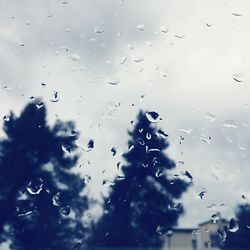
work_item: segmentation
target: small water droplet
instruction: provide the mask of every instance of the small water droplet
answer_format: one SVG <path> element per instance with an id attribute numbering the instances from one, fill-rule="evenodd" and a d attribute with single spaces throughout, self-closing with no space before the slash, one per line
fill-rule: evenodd
<path id="1" fill-rule="evenodd" d="M 213 25 L 211 21 L 209 20 L 208 20 L 205 22 L 207 27 L 211 27 Z"/>
<path id="2" fill-rule="evenodd" d="M 51 96 L 50 101 L 55 103 L 59 101 L 60 97 L 59 99 L 58 91 L 53 91 L 53 92 Z"/>
<path id="3" fill-rule="evenodd" d="M 204 191 L 200 192 L 199 195 L 200 199 L 204 199 L 203 198 L 206 193 L 205 189 Z"/>
<path id="4" fill-rule="evenodd" d="M 233 11 L 235 12 L 232 12 L 232 15 L 237 16 L 235 17 L 239 17 L 243 15 L 239 12 L 237 11 Z"/>
<path id="5" fill-rule="evenodd" d="M 213 114 L 209 112 L 206 113 L 206 118 L 210 121 L 212 122 L 216 120 L 216 116 Z"/>
<path id="6" fill-rule="evenodd" d="M 182 204 L 180 203 L 172 203 L 168 205 L 169 210 L 176 210 L 176 211 L 180 209 L 182 206 Z"/>
<path id="7" fill-rule="evenodd" d="M 223 122 L 223 126 L 227 128 L 237 128 L 236 122 L 233 120 L 226 120 Z"/>
<path id="8" fill-rule="evenodd" d="M 170 30 L 166 27 L 168 26 L 163 25 L 160 27 L 160 31 L 163 33 L 166 33 Z"/>
<path id="9" fill-rule="evenodd" d="M 9 122 L 10 120 L 10 116 L 6 115 L 3 117 L 3 119 L 4 121 Z"/>
<path id="10" fill-rule="evenodd" d="M 19 200 L 17 204 L 16 210 L 17 212 L 17 216 L 20 217 L 29 216 L 27 215 L 32 214 L 35 208 L 33 201 L 29 200 Z"/>
<path id="11" fill-rule="evenodd" d="M 127 62 L 127 57 L 122 57 L 120 61 L 120 64 L 125 64 L 126 60 Z"/>
<path id="12" fill-rule="evenodd" d="M 152 136 L 151 133 L 147 132 L 146 135 L 146 139 L 149 140 L 153 137 Z"/>
<path id="13" fill-rule="evenodd" d="M 36 178 L 32 180 L 28 183 L 26 188 L 29 193 L 33 195 L 37 195 L 38 194 L 42 191 L 43 187 L 43 183 L 44 184 L 42 179 L 40 178 Z"/>
<path id="14" fill-rule="evenodd" d="M 180 39 L 184 38 L 185 34 L 181 33 L 177 33 L 176 32 L 175 37 Z"/>
<path id="15" fill-rule="evenodd" d="M 104 32 L 105 31 L 103 27 L 99 25 L 97 25 L 94 30 L 95 33 L 100 34 Z"/>
<path id="16" fill-rule="evenodd" d="M 239 73 L 238 74 L 234 74 L 233 76 L 233 80 L 238 83 L 239 83 L 243 82 L 244 78 L 244 75 Z"/>
<path id="17" fill-rule="evenodd" d="M 137 28 L 141 31 L 143 31 L 145 28 L 146 27 L 142 24 L 138 25 Z"/>
<path id="18" fill-rule="evenodd" d="M 61 207 L 59 210 L 59 211 L 62 215 L 67 216 L 69 215 L 71 210 L 69 205 L 68 205 L 64 207 Z"/>
<path id="19" fill-rule="evenodd" d="M 70 55 L 69 53 L 69 58 L 74 61 L 76 61 L 80 60 L 80 56 L 79 55 L 75 53 L 71 53 Z"/>
<path id="20" fill-rule="evenodd" d="M 107 82 L 111 85 L 118 85 L 120 81 L 121 80 L 115 79 L 108 79 Z"/>
<path id="21" fill-rule="evenodd" d="M 141 57 L 134 57 L 133 61 L 134 59 L 134 62 L 139 63 L 144 61 L 145 60 Z"/>
<path id="22" fill-rule="evenodd" d="M 111 150 L 113 156 L 115 156 L 117 152 L 116 148 L 114 147 L 112 147 Z"/>
<path id="23" fill-rule="evenodd" d="M 36 104 L 37 109 L 41 109 L 44 105 L 44 103 L 42 102 Z"/>
<path id="24" fill-rule="evenodd" d="M 213 221 L 213 223 L 216 223 L 220 218 L 220 217 L 219 213 L 216 213 L 211 216 L 211 217 Z"/>
<path id="25" fill-rule="evenodd" d="M 63 152 L 67 153 L 68 154 L 72 153 L 71 152 L 70 146 L 66 145 L 62 145 L 62 148 Z"/>
<path id="26" fill-rule="evenodd" d="M 52 202 L 54 206 L 61 206 L 62 205 L 61 200 L 61 196 L 60 192 L 56 193 L 52 198 Z"/>

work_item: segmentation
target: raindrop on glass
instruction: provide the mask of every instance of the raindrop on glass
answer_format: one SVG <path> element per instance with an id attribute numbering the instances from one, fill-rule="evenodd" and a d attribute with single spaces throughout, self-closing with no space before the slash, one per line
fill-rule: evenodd
<path id="1" fill-rule="evenodd" d="M 138 29 L 142 31 L 146 28 L 145 27 L 143 24 L 141 24 L 137 26 Z"/>
<path id="2" fill-rule="evenodd" d="M 75 53 L 71 53 L 70 55 L 69 53 L 69 58 L 74 61 L 76 61 L 80 60 L 80 56 L 79 55 Z"/>
<path id="3" fill-rule="evenodd" d="M 226 120 L 223 122 L 223 126 L 227 128 L 237 128 L 236 122 L 233 120 Z"/>
<path id="4" fill-rule="evenodd" d="M 43 187 L 43 183 L 44 184 L 42 179 L 40 178 L 36 178 L 32 180 L 27 184 L 27 188 L 26 186 L 28 192 L 33 195 L 37 195 L 38 194 L 42 191 Z"/>
<path id="5" fill-rule="evenodd" d="M 209 112 L 206 113 L 206 118 L 210 121 L 212 122 L 216 120 L 216 116 L 213 114 Z"/>
<path id="6" fill-rule="evenodd" d="M 229 220 L 229 226 L 228 230 L 231 232 L 237 232 L 239 230 L 239 226 L 235 219 L 234 218 L 231 218 L 230 222 Z"/>
<path id="7" fill-rule="evenodd" d="M 62 215 L 67 216 L 69 215 L 71 210 L 70 207 L 71 206 L 66 205 L 68 206 L 62 207 L 60 208 L 59 211 Z"/>
<path id="8" fill-rule="evenodd" d="M 149 121 L 152 123 L 154 123 L 158 122 L 159 118 L 159 114 L 157 112 L 151 111 L 153 112 L 148 112 L 146 113 L 146 117 L 148 120 Z"/>

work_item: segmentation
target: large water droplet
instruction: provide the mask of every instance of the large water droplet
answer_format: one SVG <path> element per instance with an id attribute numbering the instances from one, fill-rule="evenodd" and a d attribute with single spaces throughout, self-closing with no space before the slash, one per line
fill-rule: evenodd
<path id="1" fill-rule="evenodd" d="M 151 111 L 153 112 L 148 112 L 146 113 L 146 117 L 148 120 L 149 121 L 153 123 L 154 123 L 158 122 L 159 118 L 159 114 L 157 112 Z"/>
<path id="2" fill-rule="evenodd" d="M 42 179 L 40 178 L 36 178 L 32 180 L 28 183 L 26 188 L 29 193 L 33 195 L 37 195 L 38 194 L 42 191 L 43 185 L 44 184 Z"/>
<path id="3" fill-rule="evenodd" d="M 228 228 L 230 232 L 237 232 L 239 230 L 239 226 L 235 219 L 234 218 L 231 218 L 230 222 L 229 220 L 229 228 Z"/>

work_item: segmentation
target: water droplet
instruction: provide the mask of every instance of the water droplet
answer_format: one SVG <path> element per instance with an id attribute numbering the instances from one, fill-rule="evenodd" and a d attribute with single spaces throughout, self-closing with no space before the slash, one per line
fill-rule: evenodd
<path id="1" fill-rule="evenodd" d="M 80 56 L 79 55 L 75 53 L 71 53 L 70 55 L 69 53 L 69 58 L 74 61 L 76 61 L 80 60 Z"/>
<path id="2" fill-rule="evenodd" d="M 158 122 L 159 118 L 159 114 L 157 112 L 151 111 L 153 112 L 148 112 L 146 113 L 146 117 L 148 120 L 149 121 L 152 123 L 154 123 Z"/>
<path id="3" fill-rule="evenodd" d="M 160 30 L 162 33 L 166 33 L 170 30 L 164 25 L 163 24 L 160 28 Z"/>
<path id="4" fill-rule="evenodd" d="M 113 182 L 109 180 L 105 179 L 106 180 L 103 180 L 102 184 L 108 187 L 110 187 L 114 185 L 114 182 Z"/>
<path id="5" fill-rule="evenodd" d="M 152 136 L 151 133 L 147 132 L 146 135 L 146 139 L 149 140 L 153 137 Z"/>
<path id="6" fill-rule="evenodd" d="M 248 198 L 244 195 L 240 196 L 242 197 L 242 199 L 246 200 Z"/>
<path id="7" fill-rule="evenodd" d="M 120 181 L 125 180 L 125 176 L 117 176 L 117 180 Z"/>
<path id="8" fill-rule="evenodd" d="M 227 235 L 225 231 L 226 230 L 218 229 L 217 232 L 221 238 L 222 241 L 224 242 L 226 239 Z"/>
<path id="9" fill-rule="evenodd" d="M 6 115 L 3 117 L 3 119 L 4 121 L 9 122 L 10 120 L 10 116 Z"/>
<path id="10" fill-rule="evenodd" d="M 62 207 L 60 208 L 59 211 L 62 215 L 67 216 L 69 215 L 71 210 L 70 207 L 71 206 L 66 205 L 68 206 Z"/>
<path id="11" fill-rule="evenodd" d="M 233 80 L 238 83 L 239 83 L 243 82 L 244 78 L 243 74 L 237 73 L 239 74 L 234 74 L 233 76 Z"/>
<path id="12" fill-rule="evenodd" d="M 94 32 L 98 34 L 100 34 L 104 32 L 104 28 L 101 26 L 99 25 L 95 27 Z"/>
<path id="13" fill-rule="evenodd" d="M 90 179 L 92 179 L 90 175 L 85 175 L 83 178 L 84 183 L 87 184 L 92 180 Z"/>
<path id="14" fill-rule="evenodd" d="M 211 216 L 211 217 L 213 221 L 213 223 L 216 223 L 220 218 L 220 217 L 219 213 L 216 213 Z"/>
<path id="15" fill-rule="evenodd" d="M 43 102 L 38 103 L 36 105 L 37 109 L 41 109 L 44 105 Z"/>
<path id="16" fill-rule="evenodd" d="M 92 139 L 90 139 L 87 145 L 87 151 L 86 149 L 87 152 L 91 151 L 94 147 L 94 140 Z"/>
<path id="17" fill-rule="evenodd" d="M 176 32 L 175 37 L 180 39 L 184 38 L 185 34 L 181 33 L 177 33 Z"/>
<path id="18" fill-rule="evenodd" d="M 237 11 L 233 12 L 232 11 L 232 15 L 239 17 L 243 15 L 239 12 Z"/>
<path id="19" fill-rule="evenodd" d="M 124 64 L 127 60 L 127 57 L 122 57 L 120 61 L 120 64 Z"/>
<path id="20" fill-rule="evenodd" d="M 226 120 L 223 122 L 223 126 L 227 128 L 237 128 L 236 122 L 233 120 Z"/>
<path id="21" fill-rule="evenodd" d="M 110 79 L 106 81 L 111 85 L 118 85 L 120 81 L 121 80 L 115 79 Z"/>
<path id="22" fill-rule="evenodd" d="M 53 91 L 53 92 L 51 96 L 50 101 L 55 103 L 59 101 L 60 97 L 59 99 L 58 91 Z"/>
<path id="23" fill-rule="evenodd" d="M 61 200 L 61 196 L 60 192 L 56 193 L 52 198 L 52 202 L 54 206 L 61 206 L 62 205 Z"/>
<path id="24" fill-rule="evenodd" d="M 163 168 L 158 168 L 157 172 L 155 174 L 156 177 L 158 178 L 164 174 L 164 172 Z"/>
<path id="25" fill-rule="evenodd" d="M 35 208 L 33 201 L 29 200 L 19 200 L 17 204 L 16 210 L 17 212 L 17 216 L 20 217 L 29 216 L 27 215 L 32 214 Z"/>
<path id="26" fill-rule="evenodd" d="M 230 232 L 237 232 L 239 230 L 239 226 L 235 219 L 234 218 L 231 218 L 230 222 L 229 220 L 229 228 L 228 228 Z"/>
<path id="27" fill-rule="evenodd" d="M 206 143 L 210 144 L 212 139 L 210 136 L 206 137 L 207 136 L 204 136 L 200 137 L 200 139 L 201 140 Z"/>
<path id="28" fill-rule="evenodd" d="M 62 148 L 63 152 L 67 153 L 68 154 L 72 153 L 71 152 L 70 146 L 66 145 L 62 145 Z"/>
<path id="29" fill-rule="evenodd" d="M 179 129 L 179 131 L 184 133 L 188 135 L 192 133 L 193 129 L 192 128 L 190 129 L 186 129 L 182 128 L 184 129 Z"/>
<path id="30" fill-rule="evenodd" d="M 27 184 L 27 188 L 26 186 L 28 192 L 33 195 L 37 195 L 38 194 L 42 191 L 43 185 L 44 184 L 42 179 L 40 178 L 36 178 L 34 179 Z"/>
<path id="31" fill-rule="evenodd" d="M 112 147 L 111 150 L 113 156 L 115 156 L 117 152 L 116 148 L 114 147 Z"/>
<path id="32" fill-rule="evenodd" d="M 212 122 L 216 120 L 216 116 L 213 114 L 209 112 L 206 113 L 206 118 L 210 121 Z"/>
<path id="33" fill-rule="evenodd" d="M 167 70 L 161 69 L 159 72 L 161 76 L 165 77 L 169 77 L 168 76 Z"/>
<path id="34" fill-rule="evenodd" d="M 165 138 L 168 137 L 168 133 L 167 135 L 163 130 L 159 129 L 156 133 L 157 137 L 161 137 Z"/>
<path id="35" fill-rule="evenodd" d="M 171 205 L 170 203 L 168 207 L 170 211 L 171 210 L 176 210 L 176 211 L 180 209 L 182 206 L 182 204 L 180 203 L 171 203 Z"/>
<path id="36" fill-rule="evenodd" d="M 211 21 L 208 20 L 205 22 L 207 27 L 211 27 L 213 25 Z"/>
<path id="37" fill-rule="evenodd" d="M 146 28 L 145 27 L 143 24 L 141 24 L 137 26 L 138 29 L 142 31 Z"/>
<path id="38" fill-rule="evenodd" d="M 144 61 L 145 60 L 141 57 L 134 57 L 134 62 L 139 63 Z"/>
<path id="39" fill-rule="evenodd" d="M 206 193 L 205 189 L 204 191 L 200 192 L 199 195 L 200 199 L 204 199 L 203 198 Z"/>

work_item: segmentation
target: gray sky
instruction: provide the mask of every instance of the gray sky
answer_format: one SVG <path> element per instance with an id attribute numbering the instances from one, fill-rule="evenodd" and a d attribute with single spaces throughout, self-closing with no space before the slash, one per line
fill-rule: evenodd
<path id="1" fill-rule="evenodd" d="M 0 114 L 3 118 L 11 109 L 18 113 L 29 100 L 29 96 L 42 97 L 48 108 L 50 123 L 54 121 L 57 115 L 62 120 L 74 120 L 82 137 L 79 144 L 90 138 L 94 138 L 96 147 L 80 160 L 86 165 L 79 170 L 83 174 L 89 174 L 93 177 L 90 186 L 92 195 L 96 197 L 103 188 L 101 182 L 105 178 L 112 178 L 116 173 L 116 165 L 125 149 L 128 138 L 127 131 L 132 128 L 129 122 L 134 119 L 140 109 L 158 111 L 163 119 L 158 125 L 169 134 L 170 146 L 167 154 L 177 162 L 183 159 L 184 165 L 176 168 L 175 172 L 188 171 L 194 176 L 193 185 L 181 200 L 187 212 L 179 221 L 181 227 L 196 227 L 198 223 L 208 219 L 214 213 L 219 211 L 225 216 L 232 216 L 236 203 L 243 202 L 241 194 L 250 197 L 249 184 L 249 107 L 250 32 L 248 26 L 250 22 L 250 3 L 246 0 L 188 0 L 67 0 L 8 1 L 0 0 L 0 101 Z M 60 99 L 57 103 L 49 102 L 53 91 L 57 91 Z M 119 151 L 118 156 L 113 157 L 110 150 L 114 145 Z M 203 200 L 198 197 L 198 193 L 204 190 L 208 191 Z M 180 146 L 179 141 L 180 135 L 186 139 Z M 206 208 L 213 203 L 217 205 L 212 209 Z M 45 88 L 40 83 L 46 83 Z M 90 165 L 85 163 L 90 159 Z"/>

